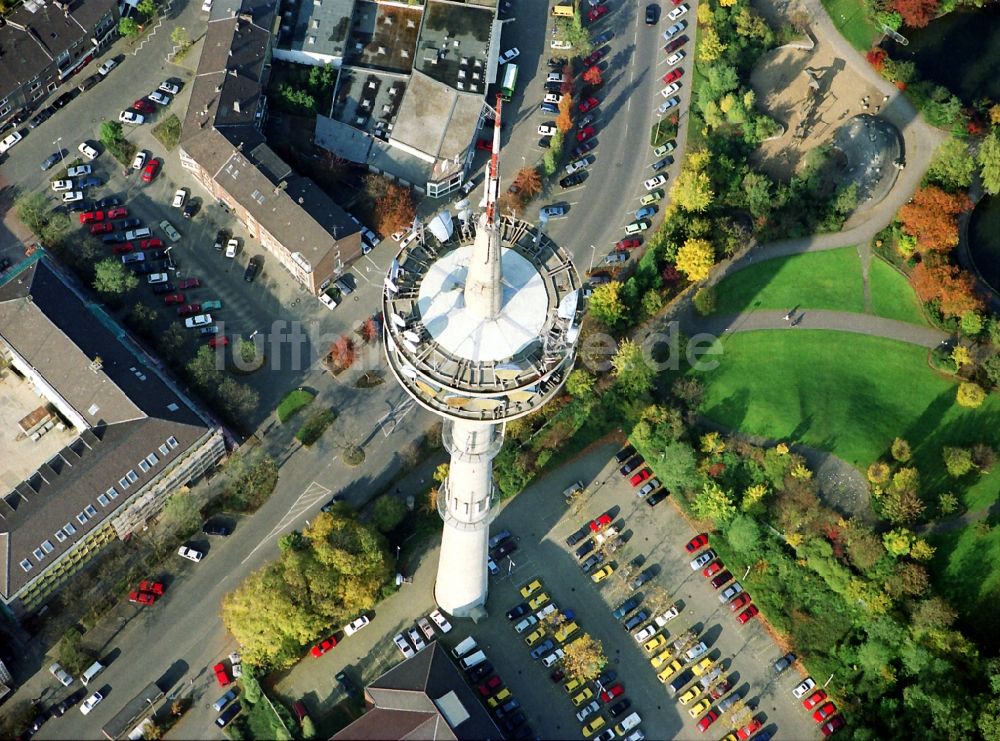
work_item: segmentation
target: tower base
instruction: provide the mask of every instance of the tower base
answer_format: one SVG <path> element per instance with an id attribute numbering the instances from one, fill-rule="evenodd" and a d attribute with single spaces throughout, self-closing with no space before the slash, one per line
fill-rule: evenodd
<path id="1" fill-rule="evenodd" d="M 435 600 L 442 610 L 455 617 L 471 617 L 475 609 L 484 605 L 488 595 L 488 571 L 486 566 L 489 534 L 488 522 L 483 522 L 481 527 L 460 529 L 446 523 L 443 530 L 438 570 L 435 585 Z"/>

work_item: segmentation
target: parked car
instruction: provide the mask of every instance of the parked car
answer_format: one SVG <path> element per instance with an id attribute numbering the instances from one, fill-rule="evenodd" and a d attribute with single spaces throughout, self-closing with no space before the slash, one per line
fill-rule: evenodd
<path id="1" fill-rule="evenodd" d="M 178 550 L 178 555 L 186 559 L 197 563 L 201 561 L 204 555 L 202 552 L 182 545 Z"/>
<path id="2" fill-rule="evenodd" d="M 160 168 L 160 162 L 154 159 L 147 164 L 143 170 L 142 177 L 143 182 L 150 183 L 154 180 L 158 173 Z"/>
<path id="3" fill-rule="evenodd" d="M 262 265 L 262 258 L 258 256 L 254 256 L 249 261 L 244 273 L 244 280 L 247 282 L 253 282 L 259 273 Z"/>
<path id="4" fill-rule="evenodd" d="M 331 635 L 311 648 L 310 652 L 312 656 L 318 658 L 324 655 L 337 645 L 337 640 L 335 636 Z"/>
<path id="5" fill-rule="evenodd" d="M 145 119 L 143 115 L 132 110 L 124 110 L 119 115 L 119 121 L 122 123 L 126 123 L 140 125 L 144 123 Z"/>

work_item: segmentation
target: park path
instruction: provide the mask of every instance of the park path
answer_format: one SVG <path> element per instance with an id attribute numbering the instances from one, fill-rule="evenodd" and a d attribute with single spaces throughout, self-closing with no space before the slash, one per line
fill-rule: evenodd
<path id="1" fill-rule="evenodd" d="M 918 534 L 924 536 L 956 531 L 964 528 L 973 523 L 985 520 L 1000 515 L 1000 500 L 988 506 L 949 519 L 941 519 L 918 526 L 914 531 Z"/>

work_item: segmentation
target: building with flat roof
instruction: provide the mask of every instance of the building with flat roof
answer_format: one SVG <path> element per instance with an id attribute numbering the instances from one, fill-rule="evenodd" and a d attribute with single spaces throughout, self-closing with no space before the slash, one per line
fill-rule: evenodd
<path id="1" fill-rule="evenodd" d="M 312 0 L 312 2 L 286 2 L 282 11 L 278 33 L 278 42 L 273 51 L 275 58 L 296 63 L 314 65 L 332 64 L 339 67 L 345 54 L 351 18 L 356 0 Z"/>
<path id="2" fill-rule="evenodd" d="M 218 200 L 226 205 L 271 255 L 315 296 L 320 293 L 362 254 L 360 226 L 312 181 L 299 175 L 268 146 L 261 132 L 267 115 L 266 89 L 271 61 L 272 29 L 277 21 L 275 0 L 214 0 L 182 133 L 179 162 Z"/>
<path id="3" fill-rule="evenodd" d="M 106 49 L 115 38 L 119 13 L 117 0 L 71 0 L 67 2 L 38 0 L 28 0 L 4 16 L 0 31 L 0 124 L 21 112 L 35 107 L 60 85 Z"/>
<path id="4" fill-rule="evenodd" d="M 114 538 L 126 538 L 158 513 L 171 493 L 193 483 L 226 454 L 222 430 L 162 373 L 159 362 L 144 353 L 115 321 L 75 289 L 41 251 L 5 276 L 0 287 L 0 493 L 0 601 L 16 616 L 36 608 Z"/>
<path id="5" fill-rule="evenodd" d="M 436 641 L 386 672 L 364 689 L 367 712 L 332 737 L 336 741 L 366 741 L 370 739 L 425 739 L 485 741 L 504 737 L 475 693 L 439 642 Z"/>

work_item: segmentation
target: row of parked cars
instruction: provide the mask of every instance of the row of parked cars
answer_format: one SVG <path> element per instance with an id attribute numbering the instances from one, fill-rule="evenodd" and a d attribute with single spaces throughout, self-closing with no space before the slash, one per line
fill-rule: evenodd
<path id="1" fill-rule="evenodd" d="M 807 677 L 792 689 L 792 693 L 796 700 L 800 700 L 804 708 L 811 713 L 813 720 L 820 725 L 820 730 L 824 737 L 829 737 L 845 726 L 846 722 L 843 716 L 837 714 L 837 707 L 829 698 L 825 690 L 816 687 L 815 681 L 811 677 Z M 789 653 L 774 662 L 773 667 L 775 674 L 781 674 L 793 665 L 796 660 L 795 653 Z"/>
<path id="2" fill-rule="evenodd" d="M 458 644 L 451 652 L 465 672 L 469 682 L 476 687 L 477 692 L 499 727 L 512 739 L 530 739 L 534 736 L 518 701 L 494 670 L 484 651 L 480 649 L 474 637 L 469 636 Z"/>
<path id="3" fill-rule="evenodd" d="M 628 444 L 616 453 L 616 462 L 620 465 L 619 472 L 621 476 L 627 478 L 634 489 L 637 497 L 644 500 L 648 506 L 655 507 L 669 496 L 669 491 L 662 487 L 661 483 L 652 475 L 652 471 L 645 464 L 645 460 L 632 445 Z"/>
<path id="4" fill-rule="evenodd" d="M 394 636 L 393 642 L 403 655 L 405 659 L 411 658 L 426 647 L 427 643 L 435 640 L 437 636 L 434 629 L 431 625 L 431 621 L 443 635 L 447 633 L 452 629 L 451 624 L 439 610 L 435 609 L 426 617 L 417 618 L 416 627 L 412 627 Z"/>

